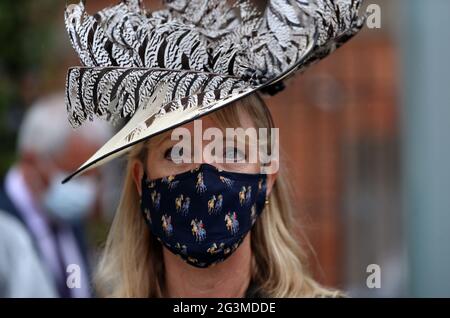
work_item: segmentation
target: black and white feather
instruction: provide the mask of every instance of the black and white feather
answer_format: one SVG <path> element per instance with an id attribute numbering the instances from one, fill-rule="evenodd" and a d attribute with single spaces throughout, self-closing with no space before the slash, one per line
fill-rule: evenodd
<path id="1" fill-rule="evenodd" d="M 85 1 L 67 6 L 65 14 L 65 23 L 70 39 L 84 66 L 70 69 L 67 78 L 67 107 L 70 123 L 75 127 L 96 116 L 113 121 L 132 116 L 136 109 L 146 105 L 146 100 L 153 92 L 159 81 L 167 81 L 170 86 L 161 109 L 155 109 L 155 115 L 182 107 L 198 107 L 211 100 L 196 97 L 210 94 L 219 99 L 248 87 L 258 88 L 271 83 L 328 55 L 360 30 L 363 20 L 357 16 L 362 0 L 270 0 L 262 14 L 247 0 L 238 0 L 230 6 L 227 1 L 213 0 L 165 0 L 166 9 L 153 12 L 146 11 L 140 0 L 124 0 L 117 5 L 103 10 L 94 15 L 86 14 Z"/>

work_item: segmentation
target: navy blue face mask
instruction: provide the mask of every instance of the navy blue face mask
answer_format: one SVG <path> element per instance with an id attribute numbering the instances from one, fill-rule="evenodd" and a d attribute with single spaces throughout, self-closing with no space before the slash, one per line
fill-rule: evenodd
<path id="1" fill-rule="evenodd" d="M 198 168 L 179 174 L 149 181 L 145 173 L 142 182 L 141 210 L 152 233 L 166 248 L 193 266 L 203 268 L 224 260 L 232 254 L 241 243 L 263 210 L 266 197 L 266 174 L 254 174 L 227 172 L 208 164 L 202 164 Z"/>

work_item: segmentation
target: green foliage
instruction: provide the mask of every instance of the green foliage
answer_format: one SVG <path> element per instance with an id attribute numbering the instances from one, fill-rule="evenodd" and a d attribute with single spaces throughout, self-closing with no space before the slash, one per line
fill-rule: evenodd
<path id="1" fill-rule="evenodd" d="M 54 36 L 55 25 L 58 15 L 57 10 L 61 9 L 60 1 L 54 0 L 1 0 L 0 5 L 0 135 L 0 174 L 4 173 L 14 157 L 16 136 L 21 114 L 26 107 L 30 97 L 24 82 L 32 78 L 38 83 L 43 69 L 52 61 L 48 53 L 51 49 Z"/>

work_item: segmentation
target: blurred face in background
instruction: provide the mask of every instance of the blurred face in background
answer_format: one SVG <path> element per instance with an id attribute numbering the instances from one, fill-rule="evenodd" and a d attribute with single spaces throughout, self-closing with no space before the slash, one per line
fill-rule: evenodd
<path id="1" fill-rule="evenodd" d="M 21 164 L 21 168 L 24 174 L 26 182 L 33 196 L 36 203 L 52 217 L 61 221 L 76 222 L 84 218 L 92 209 L 95 204 L 98 192 L 98 184 L 100 176 L 97 170 L 92 170 L 64 185 L 60 182 L 71 172 L 75 170 L 85 161 L 98 149 L 99 145 L 72 132 L 68 137 L 66 142 L 61 149 L 54 154 L 43 155 L 32 151 L 25 151 L 22 156 Z"/>
<path id="2" fill-rule="evenodd" d="M 100 193 L 98 183 L 100 176 L 98 171 L 91 170 L 63 185 L 62 180 L 78 168 L 95 153 L 98 148 L 112 135 L 112 128 L 105 122 L 92 122 L 88 121 L 81 126 L 74 129 L 68 124 L 64 98 L 64 93 L 60 92 L 52 95 L 45 96 L 40 99 L 29 108 L 24 117 L 19 131 L 18 138 L 19 167 L 28 191 L 31 195 L 37 209 L 56 219 L 73 222 L 82 220 L 92 209 Z"/>

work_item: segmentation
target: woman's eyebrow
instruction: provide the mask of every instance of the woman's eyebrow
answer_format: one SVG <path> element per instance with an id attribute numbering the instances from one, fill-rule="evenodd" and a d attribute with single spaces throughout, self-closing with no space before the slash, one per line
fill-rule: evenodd
<path id="1" fill-rule="evenodd" d="M 160 139 L 156 142 L 155 147 L 157 148 L 161 147 L 165 142 L 166 144 L 166 142 L 171 140 L 170 138 L 171 134 L 165 134 L 165 135 L 160 137 Z"/>

